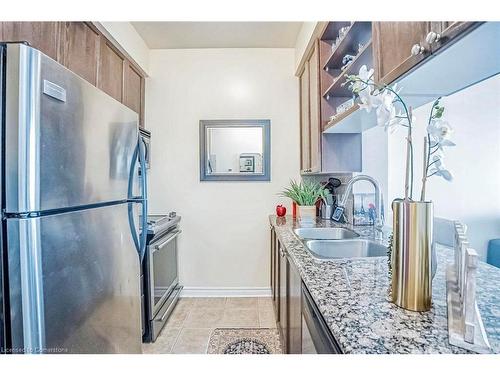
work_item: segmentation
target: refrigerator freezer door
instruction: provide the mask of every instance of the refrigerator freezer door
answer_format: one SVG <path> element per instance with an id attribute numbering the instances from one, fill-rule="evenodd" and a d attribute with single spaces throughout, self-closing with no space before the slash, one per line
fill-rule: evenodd
<path id="1" fill-rule="evenodd" d="M 128 108 L 40 52 L 25 45 L 14 44 L 7 46 L 6 71 L 5 126 L 6 213 L 16 213 L 42 211 L 124 200 L 128 198 L 128 185 L 133 154 L 138 141 L 138 115 Z"/>
<path id="2" fill-rule="evenodd" d="M 130 205 L 134 206 L 135 223 L 138 223 L 138 203 L 124 203 L 97 208 L 27 219 L 8 218 L 7 223 L 9 258 L 10 305 L 13 351 L 56 353 L 141 353 L 141 307 L 139 258 L 133 241 L 127 213 Z"/>

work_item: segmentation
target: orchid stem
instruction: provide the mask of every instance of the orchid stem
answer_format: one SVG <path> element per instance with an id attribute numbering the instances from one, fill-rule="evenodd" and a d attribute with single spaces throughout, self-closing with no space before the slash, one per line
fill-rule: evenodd
<path id="1" fill-rule="evenodd" d="M 409 110 L 406 104 L 398 93 L 389 86 L 384 84 L 384 85 L 377 84 L 372 81 L 366 81 L 358 77 L 357 77 L 352 81 L 358 81 L 363 83 L 367 86 L 371 86 L 379 90 L 383 90 L 386 89 L 391 92 L 396 96 L 397 100 L 393 101 L 395 102 L 399 101 L 403 107 L 408 121 L 407 130 L 407 152 L 405 170 L 405 200 L 411 200 L 413 191 L 413 156 L 412 133 L 412 124 L 411 107 Z"/>
<path id="2" fill-rule="evenodd" d="M 427 136 L 424 140 L 424 163 L 422 184 L 421 195 L 421 200 L 423 201 L 425 200 L 426 186 L 426 182 L 428 178 L 433 176 L 436 172 L 428 176 L 429 167 L 438 161 L 437 159 L 430 164 L 430 158 L 432 154 L 439 150 L 439 143 L 434 144 L 436 145 L 431 145 L 431 138 L 429 132 L 427 132 Z M 434 115 L 434 110 L 439 103 L 440 97 L 433 104 L 430 113 L 428 121 L 428 126 L 430 125 Z M 431 152 L 432 148 L 436 149 Z"/>
<path id="3" fill-rule="evenodd" d="M 426 185 L 427 177 L 427 172 L 429 164 L 427 159 L 430 157 L 428 151 L 429 147 L 428 138 L 428 134 L 426 139 L 426 137 L 424 137 L 424 149 L 423 166 L 422 187 L 421 192 L 420 201 L 424 202 L 425 200 Z"/>

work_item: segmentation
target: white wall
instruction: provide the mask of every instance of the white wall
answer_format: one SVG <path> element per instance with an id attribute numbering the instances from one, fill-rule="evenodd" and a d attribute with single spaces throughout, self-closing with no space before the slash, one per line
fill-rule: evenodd
<path id="1" fill-rule="evenodd" d="M 297 37 L 295 45 L 295 70 L 299 66 L 300 62 L 310 40 L 318 23 L 319 22 L 303 22 L 302 26 Z"/>
<path id="2" fill-rule="evenodd" d="M 175 209 L 182 217 L 182 234 L 179 242 L 181 283 L 188 287 L 229 288 L 267 288 L 269 284 L 269 232 L 268 215 L 274 212 L 275 205 L 284 201 L 276 195 L 288 182 L 291 177 L 299 178 L 299 123 L 298 81 L 294 76 L 294 49 L 202 49 L 196 50 L 152 50 L 150 56 L 150 76 L 146 84 L 146 123 L 152 134 L 152 164 L 150 184 L 150 212 L 164 213 Z M 199 182 L 199 123 L 200 119 L 271 119 L 271 182 Z"/>
<path id="3" fill-rule="evenodd" d="M 148 75 L 149 73 L 149 49 L 144 41 L 137 32 L 130 22 L 99 22 L 106 30 L 121 46 Z"/>
<path id="4" fill-rule="evenodd" d="M 382 194 L 384 206 L 385 224 L 391 226 L 391 222 L 387 220 L 390 207 L 390 203 L 388 191 L 388 135 L 382 127 L 374 127 L 367 130 L 362 133 L 362 172 L 357 174 L 363 174 L 368 175 L 376 179 L 379 184 L 380 190 Z M 357 194 L 360 193 L 374 193 L 374 188 L 372 184 L 364 181 L 359 181 L 353 187 L 353 192 Z"/>
<path id="5" fill-rule="evenodd" d="M 442 103 L 445 107 L 445 118 L 454 129 L 453 140 L 458 146 L 447 149 L 445 163 L 454 175 L 454 180 L 450 183 L 439 177 L 433 177 L 428 180 L 426 198 L 434 202 L 435 216 L 462 221 L 468 225 L 468 238 L 472 246 L 485 259 L 488 239 L 500 238 L 500 74 L 443 99 Z M 403 175 L 404 177 L 405 131 L 401 129 L 389 138 L 389 202 L 398 197 L 402 197 L 404 190 Z M 422 164 L 421 156 L 427 120 L 431 103 L 415 110 L 416 122 L 413 139 L 415 144 L 415 182 L 414 199 L 419 199 L 420 195 Z"/>

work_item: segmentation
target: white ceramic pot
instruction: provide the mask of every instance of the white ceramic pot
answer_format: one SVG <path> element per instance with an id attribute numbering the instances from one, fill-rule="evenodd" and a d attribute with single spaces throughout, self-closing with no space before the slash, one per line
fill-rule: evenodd
<path id="1" fill-rule="evenodd" d="M 298 215 L 301 221 L 304 222 L 312 222 L 315 220 L 316 216 L 316 207 L 315 205 L 309 206 L 300 206 L 299 204 L 298 209 Z"/>

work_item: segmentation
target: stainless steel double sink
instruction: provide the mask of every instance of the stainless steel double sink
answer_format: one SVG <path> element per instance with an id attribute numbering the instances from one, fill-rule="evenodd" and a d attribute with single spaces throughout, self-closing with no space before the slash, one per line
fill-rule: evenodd
<path id="1" fill-rule="evenodd" d="M 383 244 L 369 239 L 361 238 L 359 234 L 349 229 L 336 227 L 337 228 L 296 228 L 294 232 L 304 243 L 307 248 L 314 257 L 320 259 L 356 258 L 365 257 L 378 257 L 387 255 L 387 249 Z"/>

